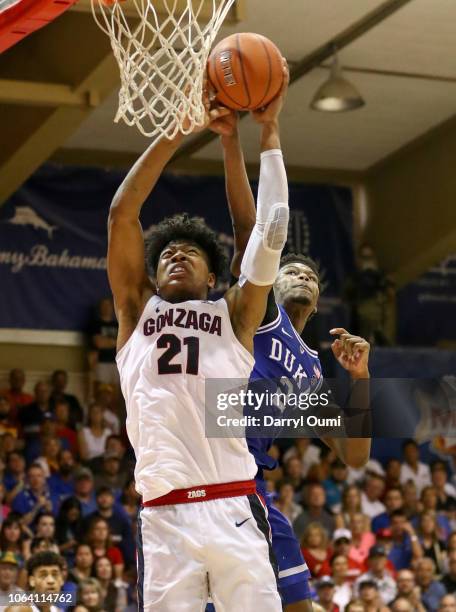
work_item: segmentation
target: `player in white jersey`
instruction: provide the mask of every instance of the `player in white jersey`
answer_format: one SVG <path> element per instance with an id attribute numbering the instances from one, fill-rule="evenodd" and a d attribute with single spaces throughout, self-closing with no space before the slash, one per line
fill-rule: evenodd
<path id="1" fill-rule="evenodd" d="M 253 337 L 266 311 L 267 297 L 278 270 L 281 252 L 286 239 L 288 223 L 288 201 L 278 201 L 271 197 L 274 182 L 287 183 L 280 146 L 278 119 L 288 82 L 288 71 L 284 65 L 284 87 L 279 97 L 254 118 L 261 126 L 261 151 L 260 190 L 257 204 L 256 223 L 243 257 L 239 283 L 228 290 L 223 299 L 213 302 L 207 300 L 209 290 L 214 287 L 223 257 L 215 235 L 201 221 L 181 215 L 163 221 L 151 236 L 148 247 L 148 260 L 156 281 L 152 287 L 145 266 L 145 247 L 139 219 L 140 209 L 183 137 L 162 141 L 145 152 L 126 177 L 112 202 L 109 219 L 108 272 L 119 323 L 117 363 L 127 408 L 127 431 L 136 455 L 135 481 L 144 502 L 138 520 L 138 565 L 140 610 L 196 612 L 205 608 L 209 587 L 218 611 L 278 611 L 282 609 L 264 504 L 256 494 L 254 479 L 257 467 L 244 439 L 204 437 L 205 381 L 209 378 L 248 379 L 253 365 Z M 207 123 L 216 128 L 222 109 L 208 111 Z"/>

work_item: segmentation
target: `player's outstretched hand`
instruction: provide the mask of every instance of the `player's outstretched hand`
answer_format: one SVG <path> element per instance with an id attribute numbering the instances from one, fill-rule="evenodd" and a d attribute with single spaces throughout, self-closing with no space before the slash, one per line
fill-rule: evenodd
<path id="1" fill-rule="evenodd" d="M 283 84 L 280 92 L 267 106 L 261 109 L 251 112 L 251 115 L 255 122 L 260 124 L 271 123 L 277 120 L 282 109 L 288 89 L 290 76 L 287 62 L 285 58 L 283 58 Z"/>
<path id="2" fill-rule="evenodd" d="M 221 122 L 222 118 L 228 116 L 232 111 L 214 102 L 211 102 L 211 97 L 206 76 L 203 85 L 203 101 L 205 109 L 205 114 L 203 123 L 200 125 L 195 125 L 191 132 L 193 134 L 201 132 L 212 125 L 216 125 L 218 130 L 217 133 L 229 135 L 231 129 L 228 124 Z M 186 133 L 190 126 L 190 119 L 185 118 L 182 124 L 182 128 Z"/>
<path id="3" fill-rule="evenodd" d="M 219 135 L 223 138 L 230 138 L 237 135 L 239 117 L 237 112 L 230 109 L 225 109 L 229 111 L 228 114 L 223 115 L 211 121 L 208 127 L 209 129 Z"/>
<path id="4" fill-rule="evenodd" d="M 362 337 L 351 334 L 343 328 L 335 328 L 330 330 L 330 334 L 334 336 L 339 336 L 334 341 L 331 346 L 334 355 L 341 366 L 349 372 L 352 378 L 369 378 L 368 362 L 370 349 L 370 344 Z"/>

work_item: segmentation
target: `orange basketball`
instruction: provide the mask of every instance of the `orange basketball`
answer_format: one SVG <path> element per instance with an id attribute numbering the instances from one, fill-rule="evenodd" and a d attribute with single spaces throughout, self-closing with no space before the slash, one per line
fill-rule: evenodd
<path id="1" fill-rule="evenodd" d="M 253 33 L 241 33 L 231 35 L 218 43 L 211 53 L 208 62 L 208 78 L 216 93 L 216 99 L 222 104 L 234 110 L 255 110 L 267 105 L 280 91 L 283 81 L 283 64 L 282 55 L 276 45 L 264 36 Z"/>

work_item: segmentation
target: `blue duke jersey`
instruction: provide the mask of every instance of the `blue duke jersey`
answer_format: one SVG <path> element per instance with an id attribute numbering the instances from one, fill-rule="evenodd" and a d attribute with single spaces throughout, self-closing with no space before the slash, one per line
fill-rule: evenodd
<path id="1" fill-rule="evenodd" d="M 323 383 L 322 369 L 317 352 L 310 349 L 295 330 L 284 308 L 278 304 L 278 315 L 273 321 L 258 328 L 257 332 L 254 338 L 254 352 L 255 364 L 250 378 L 251 382 L 267 379 L 263 382 L 271 392 L 293 393 L 297 395 L 309 392 L 315 393 L 319 391 Z M 272 470 L 277 466 L 277 462 L 267 454 L 281 430 L 274 430 L 269 437 L 260 437 L 248 436 L 247 440 L 250 451 L 253 455 L 258 466 L 257 483 L 258 490 L 264 493 L 263 469 Z M 277 406 L 271 410 L 278 416 L 282 413 L 283 407 Z"/>

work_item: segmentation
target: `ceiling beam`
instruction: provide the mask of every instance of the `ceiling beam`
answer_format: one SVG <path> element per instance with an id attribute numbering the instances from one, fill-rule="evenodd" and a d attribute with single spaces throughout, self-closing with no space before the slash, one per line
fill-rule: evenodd
<path id="1" fill-rule="evenodd" d="M 0 79 L 0 103 L 30 106 L 48 106 L 52 107 L 63 106 L 74 106 L 79 107 L 96 106 L 95 97 L 88 91 L 75 92 L 69 85 L 40 82 L 36 82 L 7 79 Z"/>
<path id="2" fill-rule="evenodd" d="M 303 59 L 293 64 L 290 71 L 290 84 L 294 83 L 333 56 L 335 47 L 340 50 L 347 46 L 412 1 L 413 0 L 387 0 L 378 7 L 347 28 L 303 58 Z M 218 136 L 212 132 L 206 131 L 179 149 L 171 162 L 171 166 L 178 159 L 193 155 L 206 146 Z"/>
<path id="3" fill-rule="evenodd" d="M 16 147 L 12 154 L 6 157 L 0 167 L 0 204 L 5 202 L 42 163 L 46 161 L 61 144 L 67 140 L 70 136 L 88 116 L 93 109 L 88 105 L 83 106 L 61 106 L 52 111 L 44 120 L 38 122 L 25 140 Z M 96 96 L 101 101 L 109 94 L 118 82 L 118 65 L 110 51 L 92 70 L 73 92 L 77 96 L 85 95 L 87 91 L 97 92 Z"/>

